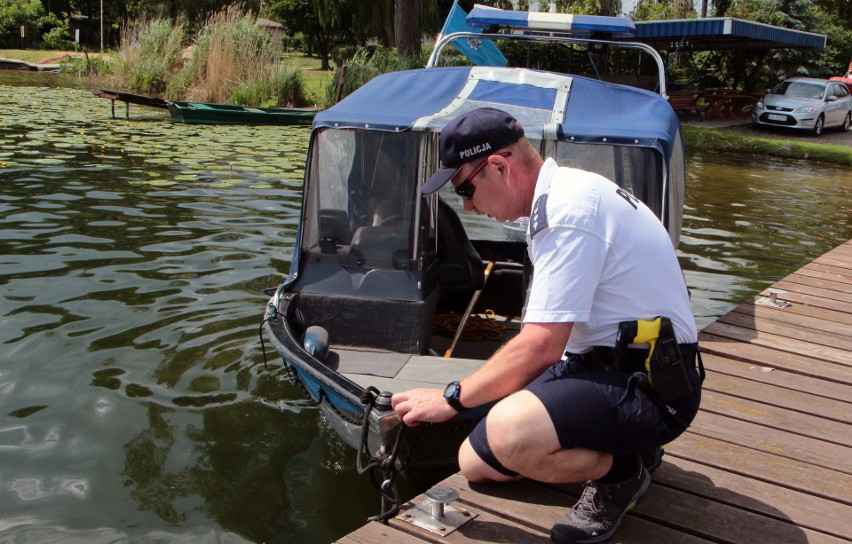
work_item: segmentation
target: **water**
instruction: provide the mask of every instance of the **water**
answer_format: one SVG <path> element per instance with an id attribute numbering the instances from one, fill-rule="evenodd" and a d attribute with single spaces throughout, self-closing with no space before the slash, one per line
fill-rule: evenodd
<path id="1" fill-rule="evenodd" d="M 110 103 L 79 88 L 46 88 L 43 74 L 13 81 L 0 71 L 0 365 L 0 541 L 329 542 L 363 524 L 366 516 L 378 513 L 379 500 L 366 479 L 354 473 L 354 455 L 334 435 L 299 389 L 284 379 L 272 352 L 265 368 L 257 331 L 266 298 L 261 289 L 276 285 L 287 270 L 296 231 L 307 130 L 276 127 L 195 127 L 171 123 L 164 112 L 131 106 L 131 121 L 110 119 Z M 847 170 L 804 163 L 707 155 L 690 157 L 687 211 L 680 250 L 699 325 L 705 325 L 745 298 L 851 237 L 849 199 L 852 180 Z"/>

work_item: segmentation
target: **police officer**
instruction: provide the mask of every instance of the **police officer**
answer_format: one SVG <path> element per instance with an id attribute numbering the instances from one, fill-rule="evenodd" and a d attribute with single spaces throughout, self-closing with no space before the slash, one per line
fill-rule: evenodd
<path id="1" fill-rule="evenodd" d="M 457 117 L 446 126 L 439 137 L 442 166 L 420 189 L 428 195 L 450 181 L 466 209 L 503 221 L 529 216 L 528 252 L 535 269 L 522 330 L 478 370 L 444 389 L 416 389 L 395 394 L 391 403 L 406 425 L 449 420 L 462 410 L 499 400 L 459 449 L 460 471 L 471 481 L 506 481 L 522 477 L 552 483 L 587 482 L 579 501 L 554 525 L 550 537 L 557 543 L 603 542 L 615 532 L 624 514 L 645 494 L 662 453 L 660 446 L 676 438 L 690 424 L 699 406 L 701 380 L 694 365 L 698 337 L 684 278 L 667 232 L 650 209 L 614 183 L 592 172 L 560 167 L 551 159 L 543 160 L 512 115 L 493 108 L 479 108 Z M 646 351 L 636 351 L 618 364 L 615 349 L 620 322 L 665 316 L 670 320 L 685 371 L 687 393 L 665 402 L 641 379 Z"/>

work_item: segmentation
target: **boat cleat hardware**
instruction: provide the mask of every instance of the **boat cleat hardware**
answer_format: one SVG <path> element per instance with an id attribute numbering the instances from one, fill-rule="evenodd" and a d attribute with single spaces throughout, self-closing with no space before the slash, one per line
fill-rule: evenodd
<path id="1" fill-rule="evenodd" d="M 755 305 L 772 307 L 781 309 L 786 308 L 792 305 L 790 302 L 778 299 L 779 295 L 785 294 L 784 290 L 769 288 L 769 297 L 760 297 L 755 303 Z"/>
<path id="2" fill-rule="evenodd" d="M 443 487 L 436 487 L 425 492 L 426 500 L 397 515 L 396 519 L 414 525 L 437 535 L 448 535 L 479 515 L 456 507 L 449 504 L 459 498 L 459 492 L 455 489 Z"/>

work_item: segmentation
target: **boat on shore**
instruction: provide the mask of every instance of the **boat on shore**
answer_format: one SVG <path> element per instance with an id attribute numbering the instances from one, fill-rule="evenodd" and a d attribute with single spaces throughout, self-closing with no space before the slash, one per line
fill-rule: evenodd
<path id="1" fill-rule="evenodd" d="M 311 123 L 318 110 L 306 108 L 266 108 L 225 104 L 178 101 L 169 101 L 168 108 L 172 118 L 178 122 L 190 124 L 225 124 L 248 125 L 302 125 Z"/>
<path id="2" fill-rule="evenodd" d="M 490 407 L 484 406 L 462 413 L 445 423 L 404 427 L 390 406 L 390 394 L 416 387 L 442 387 L 473 372 L 519 330 L 531 271 L 526 254 L 525 221 L 505 225 L 460 212 L 463 206 L 448 184 L 436 194 L 422 195 L 418 188 L 439 167 L 438 138 L 443 127 L 459 114 L 485 105 L 503 109 L 520 121 L 528 138 L 545 157 L 606 176 L 652 208 L 677 246 L 682 222 L 685 175 L 681 123 L 665 97 L 664 64 L 654 49 L 628 39 L 636 30 L 629 19 L 502 11 L 478 6 L 464 19 L 474 29 L 443 33 L 426 68 L 380 75 L 314 119 L 305 172 L 302 212 L 289 274 L 280 286 L 269 289 L 262 329 L 293 379 L 301 384 L 342 439 L 357 451 L 358 471 L 370 472 L 383 500 L 381 520 L 393 515 L 400 502 L 393 483 L 399 473 L 421 488 L 458 469 L 456 457 L 459 445 Z M 581 75 L 508 66 L 441 66 L 444 48 L 459 41 L 479 51 L 490 42 L 505 39 L 582 56 L 618 49 L 653 60 L 657 92 Z M 622 64 L 633 67 L 639 64 L 631 57 Z"/>

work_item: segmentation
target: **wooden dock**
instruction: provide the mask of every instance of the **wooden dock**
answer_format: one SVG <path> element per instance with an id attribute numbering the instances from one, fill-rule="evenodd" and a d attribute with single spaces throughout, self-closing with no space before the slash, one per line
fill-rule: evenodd
<path id="1" fill-rule="evenodd" d="M 701 332 L 701 346 L 707 374 L 700 413 L 689 430 L 665 448 L 666 454 L 643 501 L 626 518 L 611 542 L 642 544 L 783 544 L 852 542 L 852 241 L 848 241 L 775 284 L 772 289 L 785 291 L 774 296 L 790 305 L 783 308 L 771 304 L 769 289 L 729 312 Z M 465 511 L 473 519 L 454 532 L 444 527 L 444 534 L 431 533 L 405 521 L 415 506 L 428 507 L 424 494 L 415 498 L 388 525 L 372 522 L 338 540 L 339 544 L 399 544 L 492 542 L 497 543 L 548 543 L 550 526 L 575 502 L 580 486 L 547 486 L 529 481 L 471 486 L 457 473 L 435 486 L 457 489 L 461 497 L 450 507 Z"/>
<path id="2" fill-rule="evenodd" d="M 116 119 L 115 108 L 115 100 L 125 102 L 125 113 L 126 119 L 129 119 L 129 108 L 130 104 L 135 104 L 154 108 L 165 109 L 169 109 L 169 102 L 163 99 L 109 90 L 102 89 L 93 91 L 94 96 L 111 100 L 111 110 L 112 118 Z"/>

